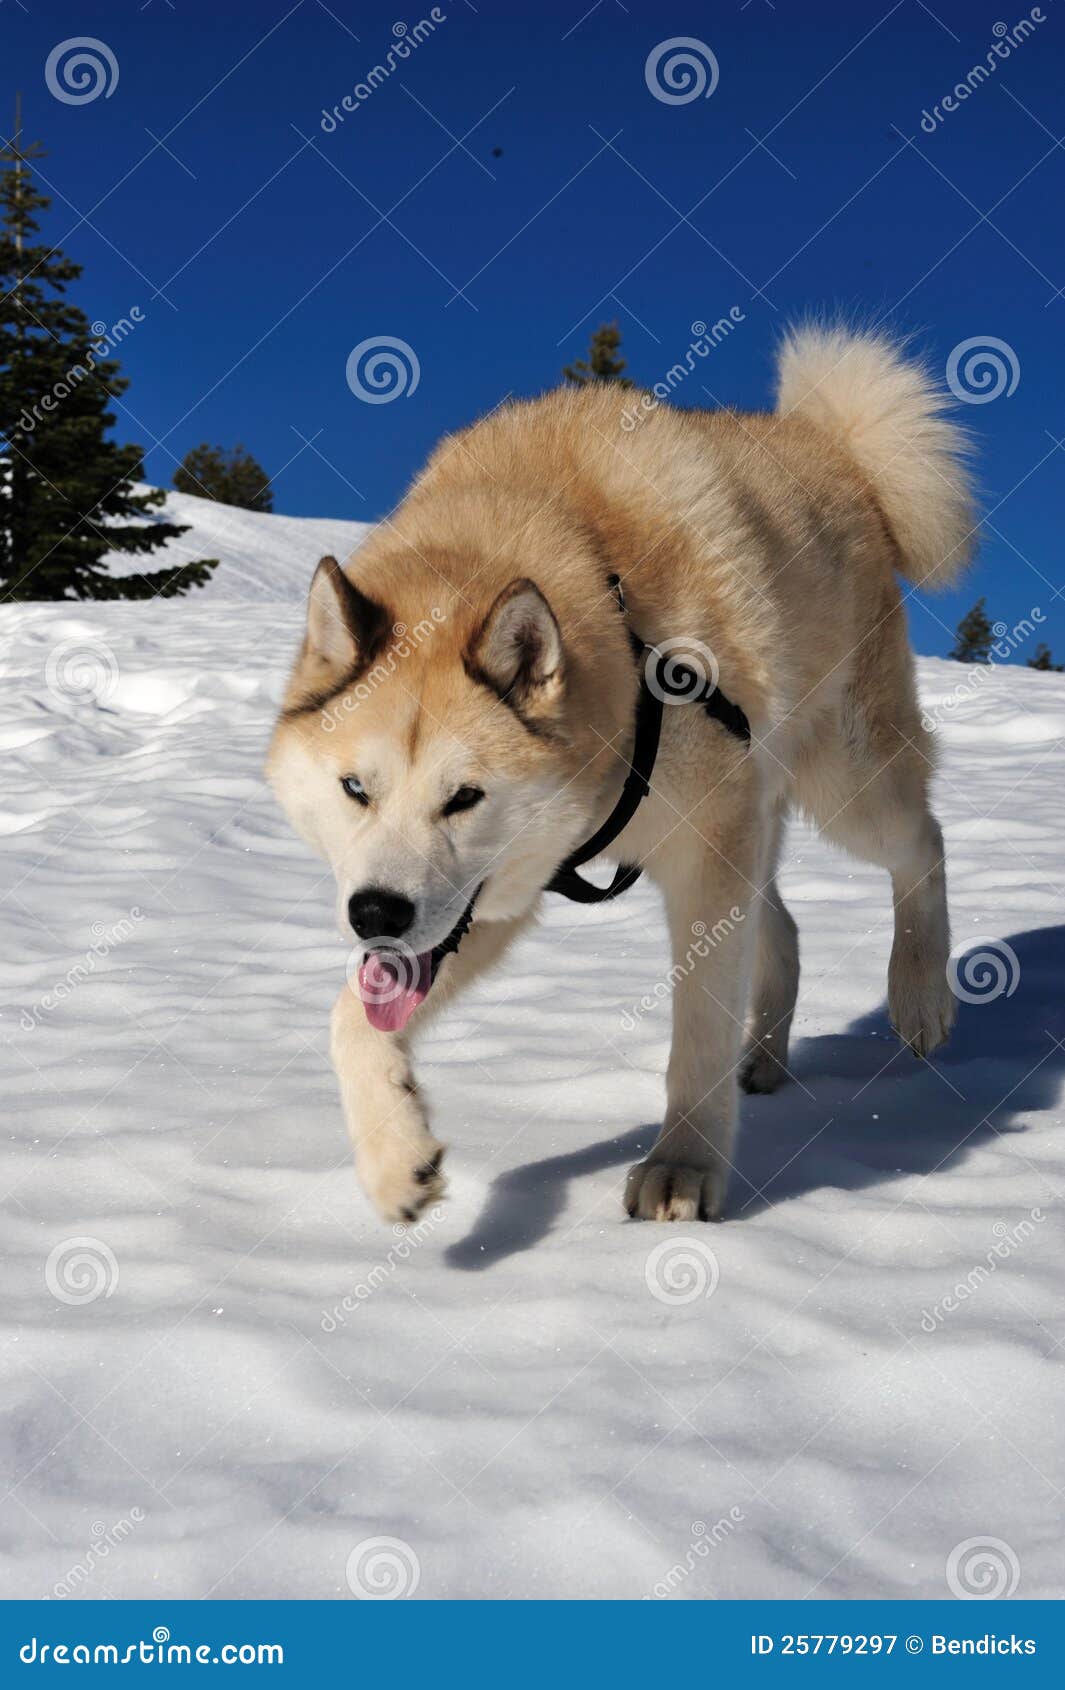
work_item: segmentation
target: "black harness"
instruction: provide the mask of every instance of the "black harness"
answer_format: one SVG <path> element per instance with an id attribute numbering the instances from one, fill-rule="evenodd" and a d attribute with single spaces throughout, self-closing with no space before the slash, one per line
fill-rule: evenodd
<path id="1" fill-rule="evenodd" d="M 619 864 L 610 885 L 599 888 L 576 871 L 597 856 L 624 830 L 649 792 L 660 740 L 664 700 L 701 704 L 707 715 L 721 723 L 729 733 L 749 744 L 752 735 L 746 713 L 723 694 L 713 679 L 702 681 L 693 669 L 643 642 L 630 628 L 629 637 L 641 677 L 628 775 L 614 809 L 597 831 L 562 863 L 544 889 L 580 903 L 590 904 L 611 900 L 628 890 L 642 876 L 640 866 Z M 625 602 L 619 575 L 610 575 L 609 584 L 624 616 Z"/>
<path id="2" fill-rule="evenodd" d="M 714 680 L 702 681 L 693 669 L 642 641 L 631 629 L 627 630 L 640 677 L 632 751 L 623 788 L 613 811 L 597 831 L 562 863 L 544 889 L 580 903 L 591 904 L 612 900 L 629 889 L 642 875 L 640 866 L 619 864 L 610 885 L 600 888 L 580 876 L 578 869 L 599 855 L 626 827 L 648 793 L 658 751 L 665 700 L 701 704 L 707 715 L 722 724 L 728 732 L 749 745 L 752 733 L 746 713 L 723 694 Z M 434 972 L 443 960 L 458 949 L 471 924 L 482 883 L 477 888 L 452 932 L 431 952 Z M 623 616 L 626 608 L 619 575 L 607 577 Z"/>

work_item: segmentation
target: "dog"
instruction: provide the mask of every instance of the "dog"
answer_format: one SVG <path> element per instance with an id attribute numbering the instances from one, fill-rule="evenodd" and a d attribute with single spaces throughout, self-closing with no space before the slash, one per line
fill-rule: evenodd
<path id="1" fill-rule="evenodd" d="M 660 886 L 677 969 L 664 1122 L 656 1144 L 627 1177 L 628 1215 L 666 1223 L 722 1218 L 737 1125 L 737 1090 L 772 1092 L 788 1077 L 788 1040 L 799 980 L 797 930 L 775 880 L 787 812 L 801 809 L 833 843 L 889 871 L 895 907 L 887 1002 L 898 1037 L 921 1057 L 946 1040 L 954 1018 L 942 835 L 927 801 L 933 751 L 921 722 L 899 579 L 930 589 L 953 583 L 971 558 L 975 520 L 963 438 L 927 371 L 884 335 L 825 324 L 791 330 L 778 349 L 776 409 L 752 414 L 639 404 L 619 385 L 603 381 L 510 404 L 440 443 L 391 519 L 380 524 L 346 567 L 324 557 L 311 582 L 306 629 L 268 755 L 268 778 L 293 824 L 336 873 L 338 926 L 362 959 L 333 1010 L 331 1047 L 361 1183 L 384 1219 L 409 1223 L 443 1195 L 442 1154 L 411 1068 L 410 1037 L 459 990 L 498 961 L 535 916 L 546 887 L 630 795 L 643 705 L 660 692 L 658 754 L 624 820 L 606 855 Z M 695 703 L 673 697 L 663 677 L 664 659 L 697 683 Z M 729 936 L 692 954 L 691 934 L 719 924 L 731 912 Z"/>

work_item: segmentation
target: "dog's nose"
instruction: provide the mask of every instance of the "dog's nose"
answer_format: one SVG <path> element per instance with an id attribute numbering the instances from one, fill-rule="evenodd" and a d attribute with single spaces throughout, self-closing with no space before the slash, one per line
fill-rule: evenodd
<path id="1" fill-rule="evenodd" d="M 349 921 L 356 934 L 363 939 L 398 938 L 410 928 L 415 916 L 415 905 L 404 896 L 376 887 L 371 887 L 350 896 L 348 908 Z"/>

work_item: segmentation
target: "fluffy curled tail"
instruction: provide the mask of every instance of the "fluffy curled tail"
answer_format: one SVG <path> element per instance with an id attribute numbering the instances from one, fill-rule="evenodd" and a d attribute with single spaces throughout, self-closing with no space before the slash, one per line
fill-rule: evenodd
<path id="1" fill-rule="evenodd" d="M 967 448 L 966 434 L 944 416 L 948 400 L 922 366 L 906 358 L 885 334 L 814 325 L 791 330 L 778 352 L 777 409 L 781 415 L 799 415 L 820 427 L 845 446 L 874 489 L 900 550 L 900 571 L 912 582 L 930 589 L 948 587 L 968 565 L 974 547 L 975 515 L 971 485 L 962 461 Z"/>

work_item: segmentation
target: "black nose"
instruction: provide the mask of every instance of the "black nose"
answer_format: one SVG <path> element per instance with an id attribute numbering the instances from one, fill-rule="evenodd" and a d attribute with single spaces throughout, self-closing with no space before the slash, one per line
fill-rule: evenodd
<path id="1" fill-rule="evenodd" d="M 351 895 L 348 907 L 349 921 L 356 934 L 362 939 L 398 938 L 409 929 L 415 917 L 415 905 L 405 897 L 382 888 L 371 887 Z"/>

